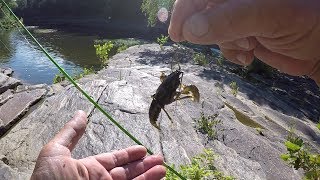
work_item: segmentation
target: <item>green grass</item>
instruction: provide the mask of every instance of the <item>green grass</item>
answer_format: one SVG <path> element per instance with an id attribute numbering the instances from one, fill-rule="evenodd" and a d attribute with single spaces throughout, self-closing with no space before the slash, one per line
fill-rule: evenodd
<path id="1" fill-rule="evenodd" d="M 231 89 L 231 93 L 236 97 L 238 93 L 239 89 L 239 88 L 236 82 L 232 81 L 229 85 Z"/>
<path id="2" fill-rule="evenodd" d="M 317 127 L 320 131 L 320 120 L 318 124 L 317 123 Z"/>
<path id="3" fill-rule="evenodd" d="M 223 66 L 223 62 L 227 59 L 224 58 L 222 54 L 221 54 L 216 58 L 216 62 L 218 66 Z"/>
<path id="4" fill-rule="evenodd" d="M 180 168 L 180 174 L 187 179 L 196 180 L 208 179 L 225 180 L 231 180 L 236 179 L 230 176 L 225 176 L 222 172 L 217 170 L 217 169 L 214 165 L 214 161 L 216 157 L 216 156 L 212 150 L 204 150 L 204 153 L 198 155 L 192 158 L 191 163 L 192 164 L 185 165 L 181 165 Z M 166 178 L 168 180 L 180 180 L 177 176 L 170 171 L 167 171 Z"/>
<path id="5" fill-rule="evenodd" d="M 303 140 L 300 137 L 294 136 L 293 132 L 291 131 L 288 136 L 285 145 L 287 149 L 287 153 L 281 155 L 281 159 L 297 170 L 299 169 L 303 169 L 304 171 L 304 175 L 305 175 L 304 179 L 313 180 L 319 180 L 320 178 L 320 154 L 312 154 L 309 149 L 311 149 L 309 147 L 305 145 Z"/>
<path id="6" fill-rule="evenodd" d="M 205 66 L 209 64 L 209 62 L 205 54 L 201 53 L 194 53 L 193 58 L 193 59 L 195 63 L 196 64 L 201 66 Z"/>
<path id="7" fill-rule="evenodd" d="M 78 80 L 78 79 L 82 78 L 87 75 L 94 74 L 95 72 L 96 71 L 92 68 L 84 68 L 82 73 L 77 74 L 72 77 L 74 80 Z M 56 74 L 53 80 L 53 84 L 59 83 L 65 80 L 66 79 L 65 76 L 62 75 L 62 73 L 58 73 L 60 74 Z"/>
<path id="8" fill-rule="evenodd" d="M 202 133 L 207 135 L 210 141 L 216 138 L 217 134 L 217 128 L 216 128 L 219 123 L 221 123 L 221 120 L 217 120 L 216 117 L 217 119 L 218 114 L 216 114 L 209 116 L 205 116 L 203 112 L 202 112 L 199 119 L 195 119 L 196 127 L 197 130 Z"/>
<path id="9" fill-rule="evenodd" d="M 159 45 L 160 45 L 160 49 L 163 51 L 164 50 L 163 46 L 168 42 L 169 36 L 167 36 L 161 35 L 161 36 L 156 39 L 158 40 L 156 40 Z"/>

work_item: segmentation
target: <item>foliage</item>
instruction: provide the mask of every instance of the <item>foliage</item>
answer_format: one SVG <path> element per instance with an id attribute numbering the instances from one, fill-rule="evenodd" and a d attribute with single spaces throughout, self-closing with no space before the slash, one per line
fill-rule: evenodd
<path id="1" fill-rule="evenodd" d="M 114 45 L 111 41 L 110 41 L 106 42 L 107 43 L 100 45 L 102 44 L 95 44 L 94 46 L 96 50 L 96 54 L 102 63 L 103 66 L 107 65 L 110 54 L 110 51 L 113 49 Z"/>
<path id="2" fill-rule="evenodd" d="M 72 77 L 75 80 L 82 78 L 87 75 L 95 73 L 95 71 L 92 67 L 90 68 L 84 68 L 82 73 L 77 74 Z M 59 74 L 56 74 L 53 80 L 53 84 L 59 83 L 65 80 L 66 79 L 64 75 L 60 72 Z"/>
<path id="3" fill-rule="evenodd" d="M 180 168 L 180 174 L 187 179 L 196 180 L 207 179 L 228 180 L 233 180 L 234 178 L 230 176 L 224 176 L 222 172 L 218 171 L 214 165 L 215 156 L 212 150 L 204 150 L 204 153 L 198 155 L 192 158 L 191 163 L 192 164 L 186 165 L 181 165 Z M 167 171 L 166 178 L 166 179 L 171 180 L 179 180 L 179 178 L 174 174 L 170 171 Z"/>
<path id="4" fill-rule="evenodd" d="M 1 7 L 0 16 L 0 30 L 9 30 L 17 27 L 16 23 L 15 25 L 16 20 L 15 19 L 10 13 L 4 5 L 0 2 L 0 9 Z M 5 1 L 8 5 L 10 8 L 14 8 L 18 6 L 17 5 L 16 1 L 10 0 L 5 0 Z"/>
<path id="5" fill-rule="evenodd" d="M 94 46 L 96 50 L 96 54 L 102 63 L 102 66 L 106 66 L 108 62 L 108 59 L 114 55 L 123 51 L 127 49 L 132 46 L 144 44 L 147 42 L 138 39 L 128 38 L 129 39 L 125 39 L 105 40 L 95 40 L 94 44 L 96 44 Z"/>
<path id="6" fill-rule="evenodd" d="M 60 71 L 59 74 L 56 74 L 53 80 L 53 84 L 59 83 L 65 80 L 65 77 Z"/>
<path id="7" fill-rule="evenodd" d="M 157 15 L 160 8 L 165 8 L 170 12 L 175 1 L 176 0 L 143 0 L 142 2 L 141 9 L 142 11 L 148 19 L 148 25 L 152 27 L 156 25 L 157 21 Z"/>
<path id="8" fill-rule="evenodd" d="M 207 59 L 206 55 L 202 53 L 195 53 L 193 57 L 194 62 L 199 65 L 204 66 L 208 64 L 209 62 Z"/>
<path id="9" fill-rule="evenodd" d="M 302 169 L 303 169 L 305 173 L 305 179 L 315 180 L 320 179 L 320 154 L 314 154 L 310 153 L 309 148 L 310 147 L 306 147 L 303 141 L 300 137 L 295 137 L 291 131 L 285 143 L 288 152 L 285 154 L 281 154 L 281 159 L 282 159 L 297 170 L 301 168 Z"/>
<path id="10" fill-rule="evenodd" d="M 159 44 L 162 51 L 164 50 L 163 45 L 167 43 L 168 41 L 169 36 L 167 36 L 161 35 L 161 36 L 157 38 L 157 43 Z"/>
<path id="11" fill-rule="evenodd" d="M 320 131 L 320 120 L 318 124 L 317 123 L 317 127 Z"/>
<path id="12" fill-rule="evenodd" d="M 216 62 L 218 66 L 223 66 L 223 62 L 227 59 L 224 58 L 222 54 L 221 54 L 216 58 Z"/>
<path id="13" fill-rule="evenodd" d="M 209 116 L 205 116 L 203 112 L 202 112 L 199 119 L 195 119 L 196 125 L 196 127 L 201 133 L 206 134 L 207 134 L 209 139 L 211 140 L 216 138 L 217 134 L 216 126 L 220 123 L 221 123 L 221 120 L 218 120 L 216 119 L 218 115 L 217 114 Z"/>
<path id="14" fill-rule="evenodd" d="M 128 47 L 127 45 L 122 45 L 117 48 L 117 53 L 119 53 L 129 48 Z"/>
<path id="15" fill-rule="evenodd" d="M 237 96 L 239 88 L 236 82 L 234 81 L 233 80 L 230 84 L 231 91 L 234 96 Z"/>
<path id="16" fill-rule="evenodd" d="M 95 71 L 92 67 L 90 68 L 84 68 L 82 73 L 78 74 L 74 76 L 73 77 L 74 81 L 75 80 L 82 78 L 87 75 L 94 74 L 95 72 Z"/>

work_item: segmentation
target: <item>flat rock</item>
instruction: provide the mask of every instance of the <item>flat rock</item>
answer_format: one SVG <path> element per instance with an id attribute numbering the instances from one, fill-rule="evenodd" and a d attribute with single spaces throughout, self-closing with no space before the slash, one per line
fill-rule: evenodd
<path id="1" fill-rule="evenodd" d="M 160 50 L 159 45 L 151 44 L 131 47 L 125 51 L 116 55 L 110 60 L 109 67 L 100 71 L 96 75 L 88 76 L 79 80 L 80 85 L 121 125 L 156 154 L 162 154 L 168 164 L 174 164 L 178 167 L 183 164 L 190 163 L 192 158 L 207 148 L 213 149 L 218 156 L 216 163 L 217 168 L 226 174 L 231 175 L 239 179 L 302 179 L 302 173 L 295 171 L 281 160 L 279 156 L 287 150 L 283 143 L 289 130 L 288 121 L 296 122 L 299 127 L 297 133 L 314 146 L 316 151 L 319 145 L 314 140 L 319 134 L 308 119 L 307 115 L 277 96 L 274 92 L 257 87 L 243 80 L 239 77 L 220 68 L 212 69 L 197 66 L 192 63 L 192 53 L 188 52 L 177 54 L 172 47 L 166 47 L 164 52 Z M 18 173 L 30 173 L 34 167 L 36 159 L 43 145 L 47 143 L 73 115 L 76 110 L 81 109 L 87 112 L 89 116 L 89 122 L 85 133 L 72 153 L 73 157 L 80 158 L 127 147 L 136 144 L 121 131 L 79 93 L 76 88 L 71 85 L 62 86 L 58 85 L 51 87 L 50 94 L 39 107 L 26 116 L 0 140 L 0 152 L 5 155 L 11 168 L 16 169 Z M 160 132 L 150 124 L 148 114 L 151 97 L 161 83 L 159 78 L 161 72 L 172 73 L 171 63 L 176 62 L 177 58 L 181 60 L 180 68 L 184 71 L 183 83 L 196 85 L 200 92 L 200 103 L 195 103 L 185 99 L 166 106 L 166 110 L 172 116 L 172 123 L 163 111 L 160 114 L 157 122 L 161 128 Z M 209 140 L 206 134 L 201 134 L 196 128 L 195 120 L 199 119 L 203 112 L 206 116 L 216 115 L 221 122 L 215 128 L 217 136 L 215 141 Z M 258 133 L 256 129 L 243 123 L 237 118 L 235 110 L 263 127 L 264 136 Z M 237 97 L 231 97 L 228 85 L 233 81 L 237 81 L 240 87 Z M 291 117 L 290 110 L 301 113 L 305 119 L 303 120 Z"/>
<path id="2" fill-rule="evenodd" d="M 6 75 L 6 76 L 10 76 L 11 77 L 13 73 L 13 70 L 10 68 L 0 68 L 0 73 L 2 73 Z"/>
<path id="3" fill-rule="evenodd" d="M 28 111 L 31 106 L 37 102 L 45 95 L 46 91 L 47 90 L 40 89 L 36 90 L 26 91 L 20 93 L 14 94 L 13 97 L 0 107 L 0 118 L 3 124 L 0 128 L 0 136 L 2 135 L 12 126 Z"/>
<path id="4" fill-rule="evenodd" d="M 15 93 L 19 93 L 20 92 L 33 90 L 40 89 L 48 89 L 48 85 L 44 84 L 38 84 L 36 85 L 21 85 L 17 86 L 16 91 L 15 89 Z"/>
<path id="5" fill-rule="evenodd" d="M 0 94 L 1 94 L 9 89 L 13 89 L 17 87 L 17 86 L 21 84 L 21 81 L 14 78 L 8 76 L 4 74 L 0 73 Z"/>
<path id="6" fill-rule="evenodd" d="M 215 140 L 213 144 L 213 149 L 216 154 L 220 154 L 216 157 L 215 161 L 215 165 L 218 169 L 223 171 L 224 172 L 230 172 L 227 175 L 235 177 L 236 179 L 249 180 L 247 179 L 258 180 L 267 179 L 262 167 L 259 163 L 248 159 L 244 158 L 237 154 L 237 152 L 231 148 L 228 147 L 219 141 Z"/>
<path id="7" fill-rule="evenodd" d="M 13 90 L 10 89 L 5 92 L 1 94 L 0 95 L 0 106 L 4 104 L 6 102 L 13 97 Z"/>

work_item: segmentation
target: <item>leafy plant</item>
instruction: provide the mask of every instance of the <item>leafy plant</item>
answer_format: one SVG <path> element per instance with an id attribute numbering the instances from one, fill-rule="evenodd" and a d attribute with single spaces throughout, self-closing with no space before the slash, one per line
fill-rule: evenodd
<path id="1" fill-rule="evenodd" d="M 82 78 L 87 75 L 95 73 L 95 71 L 92 67 L 90 68 L 84 68 L 82 73 L 76 75 L 72 78 L 75 80 Z"/>
<path id="2" fill-rule="evenodd" d="M 127 47 L 129 46 L 122 44 L 124 45 L 119 46 L 117 49 L 117 53 L 119 53 L 129 48 Z"/>
<path id="3" fill-rule="evenodd" d="M 223 61 L 224 63 L 225 59 L 221 54 L 216 58 L 216 62 L 218 66 L 223 66 Z"/>
<path id="4" fill-rule="evenodd" d="M 291 131 L 288 136 L 285 145 L 287 149 L 287 153 L 281 155 L 281 159 L 282 159 L 297 170 L 301 168 L 302 169 L 304 170 L 305 179 L 314 180 L 319 180 L 320 178 L 320 154 L 314 154 L 310 153 L 309 148 L 310 147 L 305 146 L 304 142 L 303 141 L 300 137 L 296 137 L 294 136 L 292 131 Z"/>
<path id="5" fill-rule="evenodd" d="M 232 81 L 230 84 L 231 91 L 234 96 L 237 96 L 239 88 L 236 82 Z"/>
<path id="6" fill-rule="evenodd" d="M 168 41 L 169 36 L 167 36 L 161 35 L 161 36 L 157 38 L 157 43 L 159 44 L 162 51 L 164 50 L 163 45 L 167 43 Z"/>
<path id="7" fill-rule="evenodd" d="M 196 124 L 196 129 L 202 133 L 205 134 L 207 134 L 209 139 L 211 140 L 216 138 L 217 132 L 216 127 L 220 122 L 221 124 L 221 120 L 218 120 L 216 119 L 218 115 L 217 114 L 209 116 L 205 116 L 203 112 L 202 112 L 200 116 L 200 118 L 195 120 Z"/>
<path id="8" fill-rule="evenodd" d="M 317 123 L 317 127 L 320 131 L 320 120 L 318 124 Z"/>
<path id="9" fill-rule="evenodd" d="M 204 66 L 208 64 L 209 63 L 207 59 L 205 54 L 201 53 L 195 53 L 193 57 L 194 62 L 199 65 Z"/>
<path id="10" fill-rule="evenodd" d="M 230 176 L 224 176 L 223 172 L 218 171 L 214 165 L 214 161 L 216 156 L 213 152 L 212 150 L 204 150 L 204 153 L 198 155 L 192 158 L 191 163 L 192 164 L 186 165 L 181 165 L 180 168 L 180 174 L 187 179 L 196 180 L 207 179 L 228 180 L 233 180 L 234 178 Z M 171 180 L 179 180 L 179 178 L 174 174 L 171 171 L 167 171 L 166 178 L 166 179 Z"/>
<path id="11" fill-rule="evenodd" d="M 96 50 L 96 54 L 100 60 L 102 62 L 103 66 L 107 65 L 109 57 L 110 57 L 110 51 L 113 49 L 114 45 L 111 41 L 107 41 L 107 42 L 101 45 L 102 44 L 95 44 L 94 46 Z"/>
<path id="12" fill-rule="evenodd" d="M 73 79 L 76 80 L 82 78 L 86 75 L 92 74 L 96 72 L 95 71 L 92 67 L 90 68 L 84 68 L 82 73 L 77 74 L 73 76 Z M 56 74 L 53 80 L 53 84 L 59 83 L 65 80 L 66 79 L 64 75 L 60 72 L 57 74 Z"/>
<path id="13" fill-rule="evenodd" d="M 65 80 L 65 77 L 60 71 L 59 74 L 56 74 L 53 80 L 53 84 L 59 83 Z"/>

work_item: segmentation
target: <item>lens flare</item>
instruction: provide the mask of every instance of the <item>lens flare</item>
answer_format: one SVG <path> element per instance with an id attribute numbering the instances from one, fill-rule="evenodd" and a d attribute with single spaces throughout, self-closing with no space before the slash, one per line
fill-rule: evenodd
<path id="1" fill-rule="evenodd" d="M 167 21 L 168 19 L 169 14 L 168 16 L 169 13 L 168 10 L 165 8 L 163 7 L 159 9 L 157 16 L 160 22 L 164 22 L 163 23 Z"/>

